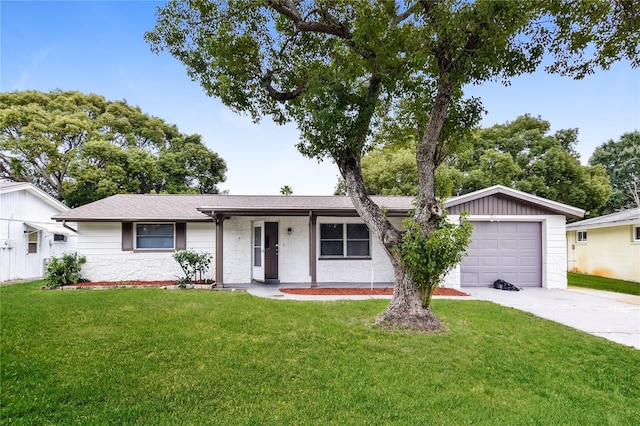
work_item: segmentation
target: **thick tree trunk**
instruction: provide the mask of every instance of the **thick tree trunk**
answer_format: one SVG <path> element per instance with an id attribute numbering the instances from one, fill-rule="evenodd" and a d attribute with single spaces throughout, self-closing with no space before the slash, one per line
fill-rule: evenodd
<path id="1" fill-rule="evenodd" d="M 389 327 L 399 327 L 422 331 L 436 331 L 442 328 L 443 324 L 432 312 L 430 304 L 425 307 L 422 304 L 422 296 L 419 288 L 410 278 L 406 273 L 403 265 L 396 259 L 390 255 L 394 269 L 396 282 L 395 283 L 394 294 L 389 304 L 384 312 L 376 321 L 377 324 Z"/>
<path id="2" fill-rule="evenodd" d="M 394 268 L 395 282 L 394 296 L 384 313 L 378 318 L 377 323 L 384 326 L 406 328 L 424 331 L 435 331 L 441 328 L 442 324 L 432 312 L 430 306 L 423 307 L 420 289 L 415 284 L 406 273 L 399 256 L 399 247 L 402 236 L 402 231 L 395 228 L 387 219 L 380 208 L 371 199 L 367 193 L 361 174 L 359 159 L 348 162 L 337 163 L 347 186 L 347 190 L 359 215 L 368 226 L 372 233 L 385 249 Z"/>
<path id="3" fill-rule="evenodd" d="M 408 275 L 401 261 L 399 247 L 402 240 L 402 231 L 397 229 L 387 220 L 380 207 L 373 202 L 367 193 L 361 171 L 360 156 L 346 160 L 335 159 L 347 186 L 347 191 L 358 213 L 379 242 L 384 246 L 394 268 L 395 286 L 393 298 L 385 311 L 377 320 L 378 324 L 392 327 L 396 326 L 423 331 L 435 331 L 441 328 L 442 324 L 431 311 L 430 302 L 423 306 L 420 286 L 416 285 Z M 414 218 L 420 226 L 424 237 L 428 238 L 443 215 L 442 207 L 437 203 L 435 192 L 435 160 L 437 144 L 451 99 L 452 85 L 445 79 L 440 79 L 438 90 L 425 133 L 418 146 L 417 155 L 420 188 L 416 203 Z"/>

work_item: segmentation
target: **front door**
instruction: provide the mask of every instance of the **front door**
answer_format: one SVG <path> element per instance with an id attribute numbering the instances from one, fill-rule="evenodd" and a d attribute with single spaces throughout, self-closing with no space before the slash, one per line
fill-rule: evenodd
<path id="1" fill-rule="evenodd" d="M 264 240 L 265 250 L 264 257 L 265 255 L 265 269 L 264 271 L 266 280 L 278 280 L 278 222 L 265 222 L 265 236 Z"/>
<path id="2" fill-rule="evenodd" d="M 265 262 L 265 249 L 264 251 L 265 243 L 265 224 L 262 220 L 257 222 L 253 222 L 252 227 L 252 280 L 263 282 L 265 281 L 265 270 L 264 266 Z"/>

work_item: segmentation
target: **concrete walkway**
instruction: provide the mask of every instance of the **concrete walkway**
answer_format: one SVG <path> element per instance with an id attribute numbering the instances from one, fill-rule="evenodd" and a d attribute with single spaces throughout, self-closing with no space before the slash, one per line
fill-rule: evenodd
<path id="1" fill-rule="evenodd" d="M 636 296 L 581 288 L 572 288 L 564 290 L 552 290 L 540 288 L 526 288 L 519 292 L 503 291 L 490 288 L 463 288 L 462 291 L 472 295 L 468 297 L 451 297 L 456 300 L 483 300 L 518 309 L 618 343 L 640 349 L 640 296 Z M 309 284 L 247 284 L 239 287 L 255 296 L 283 300 L 301 300 L 312 301 L 390 299 L 390 296 L 309 296 L 280 293 L 280 288 L 308 288 Z M 342 287 L 371 288 L 366 284 L 337 284 L 322 284 L 322 287 Z M 378 283 L 376 287 L 384 287 Z"/>

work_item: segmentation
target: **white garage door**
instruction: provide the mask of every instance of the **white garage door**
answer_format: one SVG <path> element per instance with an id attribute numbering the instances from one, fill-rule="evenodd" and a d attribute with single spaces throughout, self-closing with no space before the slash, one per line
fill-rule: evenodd
<path id="1" fill-rule="evenodd" d="M 492 286 L 495 280 L 502 279 L 520 287 L 542 287 L 542 259 L 541 222 L 473 222 L 474 229 L 471 243 L 467 250 L 467 255 L 461 265 L 461 286 L 478 286 L 483 287 Z"/>

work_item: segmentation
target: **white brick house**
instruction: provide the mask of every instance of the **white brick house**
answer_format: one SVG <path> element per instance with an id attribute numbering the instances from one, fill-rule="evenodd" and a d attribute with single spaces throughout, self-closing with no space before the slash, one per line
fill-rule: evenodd
<path id="1" fill-rule="evenodd" d="M 357 215 L 349 198 L 341 196 L 253 196 L 231 195 L 117 195 L 56 215 L 54 219 L 78 222 L 78 251 L 88 258 L 82 274 L 93 281 L 172 280 L 182 274 L 172 256 L 174 250 L 180 248 L 210 252 L 215 260 L 208 277 L 227 284 L 272 281 L 313 285 L 331 282 L 360 282 L 393 283 L 393 271 L 385 252 Z M 565 220 L 567 216 L 578 217 L 584 214 L 582 210 L 503 187 L 498 186 L 446 201 L 453 221 L 461 211 L 468 211 L 476 230 L 468 258 L 442 284 L 451 287 L 474 285 L 488 286 L 499 277 L 521 285 L 561 288 L 566 286 Z M 375 202 L 386 208 L 388 217 L 398 228 L 411 207 L 412 197 L 373 197 Z"/>

